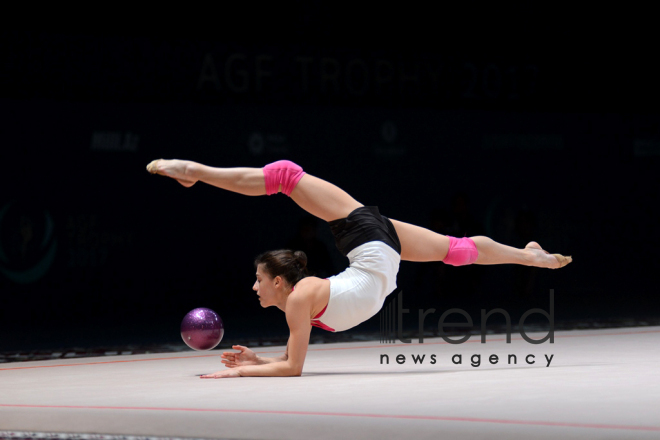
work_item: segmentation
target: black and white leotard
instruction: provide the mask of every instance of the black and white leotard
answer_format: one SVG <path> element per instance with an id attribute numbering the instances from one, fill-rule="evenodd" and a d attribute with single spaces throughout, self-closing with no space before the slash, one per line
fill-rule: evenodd
<path id="1" fill-rule="evenodd" d="M 338 249 L 349 259 L 349 267 L 339 274 L 328 278 L 330 282 L 330 296 L 328 304 L 312 321 L 312 325 L 334 332 L 347 330 L 365 321 L 376 314 L 381 308 L 387 296 L 396 289 L 396 279 L 399 268 L 401 247 L 395 228 L 389 219 L 381 215 L 377 207 L 371 206 L 363 206 L 351 212 L 346 218 L 329 222 Z"/>

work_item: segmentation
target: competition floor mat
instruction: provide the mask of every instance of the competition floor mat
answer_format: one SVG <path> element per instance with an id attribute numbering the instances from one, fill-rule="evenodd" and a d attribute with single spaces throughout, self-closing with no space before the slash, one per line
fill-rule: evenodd
<path id="1" fill-rule="evenodd" d="M 331 439 L 340 438 L 363 439 L 379 438 L 442 439 L 655 439 L 660 438 L 660 349 L 660 326 L 610 329 L 554 332 L 554 343 L 532 344 L 514 332 L 508 344 L 505 335 L 487 335 L 485 344 L 477 334 L 462 344 L 451 344 L 438 337 L 407 343 L 384 344 L 374 341 L 310 345 L 302 377 L 265 378 L 202 379 L 198 376 L 223 369 L 219 351 L 140 354 L 0 363 L 0 438 L 109 438 Z M 254 348 L 260 356 L 281 355 L 284 346 Z M 537 341 L 547 335 L 547 331 L 527 335 Z"/>

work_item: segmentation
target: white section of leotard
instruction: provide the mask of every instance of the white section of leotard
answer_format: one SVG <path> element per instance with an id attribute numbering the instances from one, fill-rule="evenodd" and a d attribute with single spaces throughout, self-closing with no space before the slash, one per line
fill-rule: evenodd
<path id="1" fill-rule="evenodd" d="M 376 314 L 381 308 L 387 296 L 396 289 L 396 277 L 399 269 L 400 255 L 388 245 L 378 240 L 360 245 L 347 254 L 350 266 L 339 274 L 328 278 L 330 282 L 330 298 L 326 309 L 319 321 L 337 331 L 343 331 L 358 325 Z"/>

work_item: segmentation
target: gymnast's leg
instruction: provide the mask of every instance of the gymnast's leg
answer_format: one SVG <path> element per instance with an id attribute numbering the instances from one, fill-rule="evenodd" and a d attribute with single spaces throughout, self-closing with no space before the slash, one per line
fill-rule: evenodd
<path id="1" fill-rule="evenodd" d="M 289 161 L 279 161 L 262 168 L 215 168 L 188 161 L 162 159 L 151 162 L 147 167 L 148 172 L 172 177 L 188 188 L 199 180 L 226 190 L 252 196 L 271 194 L 282 191 L 288 195 L 302 208 L 311 214 L 327 221 L 344 218 L 356 208 L 363 206 L 344 191 L 332 184 L 309 174 L 305 174 L 299 166 Z M 448 264 L 456 265 L 473 264 L 489 265 L 496 264 L 516 264 L 539 267 L 558 268 L 570 263 L 573 259 L 557 254 L 549 254 L 535 242 L 531 242 L 522 250 L 498 243 L 488 237 L 480 236 L 458 239 L 436 233 L 424 228 L 403 222 L 392 220 L 402 245 L 401 259 L 409 261 L 443 261 Z"/>
<path id="2" fill-rule="evenodd" d="M 530 266 L 550 268 L 560 268 L 571 262 L 573 258 L 563 256 L 559 254 L 550 254 L 543 250 L 537 242 L 529 242 L 524 249 L 519 249 L 498 243 L 487 237 L 481 236 L 459 239 L 439 234 L 424 228 L 395 220 L 391 220 L 396 230 L 400 240 L 402 248 L 401 256 L 402 260 L 419 262 L 442 261 L 453 265 L 476 264 L 482 265 L 505 264 L 516 264 Z"/>
<path id="3" fill-rule="evenodd" d="M 327 221 L 344 218 L 356 208 L 363 206 L 340 188 L 328 182 L 314 176 L 304 173 L 300 167 L 288 161 L 279 161 L 262 168 L 216 168 L 189 161 L 160 159 L 152 162 L 146 168 L 151 173 L 164 175 L 175 179 L 184 186 L 189 187 L 200 181 L 227 190 L 250 196 L 273 194 L 280 191 L 286 193 L 303 209 L 313 215 Z"/>

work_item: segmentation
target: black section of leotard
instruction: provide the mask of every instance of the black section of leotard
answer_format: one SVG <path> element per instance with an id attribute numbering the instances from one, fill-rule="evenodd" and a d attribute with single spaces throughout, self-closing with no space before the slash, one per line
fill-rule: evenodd
<path id="1" fill-rule="evenodd" d="M 365 243 L 373 241 L 380 241 L 392 247 L 397 253 L 401 254 L 401 245 L 397 234 L 393 224 L 387 217 L 382 216 L 376 206 L 363 206 L 352 211 L 346 218 L 330 221 L 329 225 L 334 236 L 336 245 L 340 252 L 345 256 L 353 249 Z"/>

